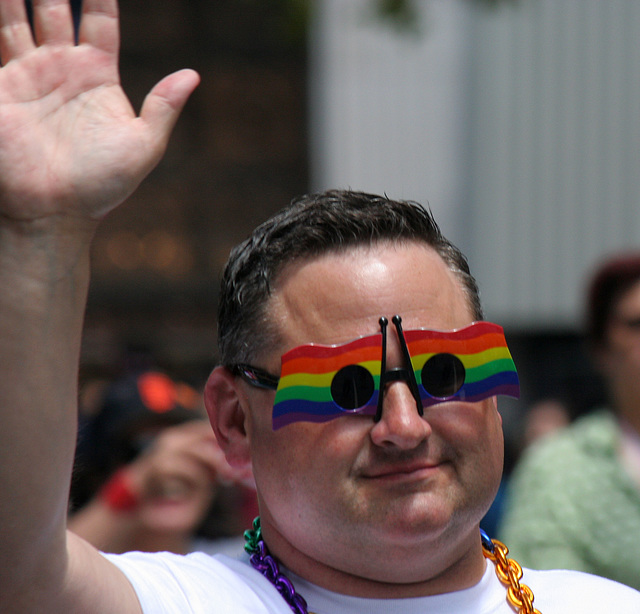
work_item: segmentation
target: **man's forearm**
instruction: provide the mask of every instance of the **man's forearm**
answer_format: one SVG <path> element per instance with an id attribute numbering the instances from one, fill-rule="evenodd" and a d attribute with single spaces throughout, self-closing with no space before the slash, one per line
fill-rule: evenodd
<path id="1" fill-rule="evenodd" d="M 35 222 L 28 224 L 6 224 L 0 227 L 0 371 L 0 408 L 2 412 L 2 428 L 0 432 L 0 463 L 3 475 L 3 495 L 0 499 L 0 521 L 4 527 L 0 534 L 0 552 L 22 554 L 8 566 L 3 564 L 2 582 L 10 583 L 11 574 L 30 574 L 36 571 L 29 566 L 37 565 L 41 574 L 52 574 L 57 566 L 46 567 L 49 556 L 60 556 L 63 543 L 68 491 L 76 433 L 76 388 L 80 339 L 89 277 L 88 234 L 80 238 L 48 223 Z"/>

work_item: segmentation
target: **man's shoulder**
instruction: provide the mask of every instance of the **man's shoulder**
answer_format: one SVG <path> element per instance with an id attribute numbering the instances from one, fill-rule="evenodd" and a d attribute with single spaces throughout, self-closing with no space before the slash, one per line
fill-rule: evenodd
<path id="1" fill-rule="evenodd" d="M 540 570 L 524 569 L 524 574 L 521 582 L 528 585 L 534 593 L 534 606 L 546 614 L 579 614 L 614 612 L 618 614 L 638 614 L 640 610 L 640 592 L 630 587 L 611 580 L 583 572 L 567 570 Z"/>
<path id="2" fill-rule="evenodd" d="M 166 552 L 158 553 L 133 552 L 122 555 L 105 555 L 126 575 L 133 586 L 145 612 L 157 614 L 179 612 L 186 612 L 208 614 L 286 612 L 281 605 L 286 605 L 272 585 L 244 561 L 221 555 L 213 556 L 199 552 L 184 556 Z"/>

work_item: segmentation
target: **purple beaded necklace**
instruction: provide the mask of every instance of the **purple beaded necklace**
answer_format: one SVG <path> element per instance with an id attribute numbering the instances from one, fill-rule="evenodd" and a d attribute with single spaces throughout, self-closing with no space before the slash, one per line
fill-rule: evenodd
<path id="1" fill-rule="evenodd" d="M 309 614 L 306 601 L 303 597 L 296 592 L 292 582 L 280 571 L 278 564 L 274 558 L 270 555 L 261 535 L 260 517 L 256 517 L 253 522 L 253 529 L 245 531 L 244 535 L 246 552 L 250 554 L 250 561 L 253 567 L 267 578 L 275 587 L 288 604 L 295 614 Z"/>
<path id="2" fill-rule="evenodd" d="M 253 522 L 253 528 L 244 532 L 246 552 L 250 555 L 250 562 L 254 568 L 267 578 L 275 587 L 295 614 L 311 614 L 304 598 L 297 593 L 293 584 L 280 570 L 277 561 L 271 556 L 261 535 L 260 517 L 256 517 Z M 533 607 L 533 593 L 529 587 L 519 582 L 522 575 L 522 569 L 515 560 L 507 558 L 508 550 L 501 542 L 491 540 L 485 532 L 481 530 L 483 554 L 496 565 L 496 573 L 503 584 L 509 588 L 507 592 L 507 600 L 518 614 L 541 614 L 538 610 Z"/>

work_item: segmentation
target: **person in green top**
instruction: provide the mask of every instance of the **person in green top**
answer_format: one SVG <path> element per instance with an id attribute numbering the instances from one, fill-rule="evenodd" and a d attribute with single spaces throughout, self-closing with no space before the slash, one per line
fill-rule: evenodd
<path id="1" fill-rule="evenodd" d="M 594 363 L 604 378 L 609 400 L 609 408 L 591 412 L 558 433 L 531 447 L 524 455 L 511 477 L 500 535 L 508 544 L 514 557 L 529 567 L 546 569 L 567 568 L 595 573 L 640 589 L 640 253 L 624 253 L 603 262 L 594 275 L 587 296 L 587 341 Z"/>

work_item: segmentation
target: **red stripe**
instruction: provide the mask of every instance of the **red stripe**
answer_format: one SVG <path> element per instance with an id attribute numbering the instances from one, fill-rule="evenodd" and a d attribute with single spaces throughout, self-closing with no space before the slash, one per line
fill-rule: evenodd
<path id="1" fill-rule="evenodd" d="M 460 340 L 454 339 L 447 339 L 425 337 L 411 340 L 407 334 L 407 343 L 411 355 L 417 355 L 423 353 L 432 353 L 446 352 L 459 355 L 470 354 L 474 354 L 491 348 L 502 347 L 506 347 L 506 342 L 503 336 L 499 334 L 486 334 L 479 337 Z"/>
<path id="2" fill-rule="evenodd" d="M 310 344 L 297 347 L 284 354 L 282 358 L 282 376 L 294 373 L 307 373 L 320 374 L 335 371 L 346 365 L 381 359 L 381 333 L 357 339 L 344 345 L 328 345 Z M 507 347 L 502 327 L 493 323 L 481 321 L 455 331 L 409 330 L 403 331 L 411 355 L 445 352 L 461 355 L 477 353 L 494 347 Z"/>
<path id="3" fill-rule="evenodd" d="M 381 333 L 372 336 L 360 338 L 344 345 L 331 346 L 310 344 L 295 348 L 283 355 L 282 360 L 282 376 L 292 373 L 325 373 L 337 370 L 343 366 L 360 362 L 381 359 Z"/>

